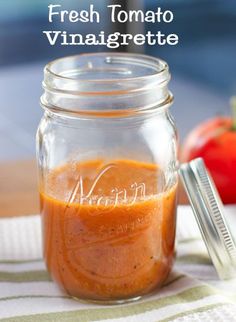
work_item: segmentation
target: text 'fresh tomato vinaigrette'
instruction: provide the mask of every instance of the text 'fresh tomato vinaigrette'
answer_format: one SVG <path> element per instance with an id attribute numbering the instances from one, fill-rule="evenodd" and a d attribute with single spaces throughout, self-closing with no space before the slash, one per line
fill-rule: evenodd
<path id="1" fill-rule="evenodd" d="M 164 190 L 163 185 L 164 177 L 157 165 L 128 160 L 116 160 L 105 164 L 101 159 L 74 164 L 68 163 L 51 171 L 41 192 L 41 206 L 44 240 L 44 254 L 48 269 L 53 278 L 69 295 L 83 299 L 94 299 L 104 301 L 119 300 L 141 296 L 160 286 L 168 276 L 172 266 L 174 255 L 176 211 L 176 183 Z"/>

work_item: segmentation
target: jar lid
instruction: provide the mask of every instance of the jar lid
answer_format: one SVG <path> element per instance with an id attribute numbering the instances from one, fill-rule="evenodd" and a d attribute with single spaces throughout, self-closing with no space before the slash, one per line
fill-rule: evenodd
<path id="1" fill-rule="evenodd" d="M 196 219 L 210 256 L 217 272 L 221 279 L 225 279 L 236 278 L 236 245 L 235 240 L 230 230 L 230 228 L 225 218 L 224 209 L 223 205 L 214 183 L 209 173 L 207 171 L 203 159 L 199 158 L 184 164 L 180 168 L 180 176 L 188 196 Z"/>

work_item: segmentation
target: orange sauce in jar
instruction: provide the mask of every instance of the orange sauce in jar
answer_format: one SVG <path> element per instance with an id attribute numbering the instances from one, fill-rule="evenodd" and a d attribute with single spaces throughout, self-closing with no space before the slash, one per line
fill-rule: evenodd
<path id="1" fill-rule="evenodd" d="M 176 184 L 163 192 L 163 175 L 157 165 L 128 160 L 115 160 L 106 165 L 101 159 L 73 164 L 69 163 L 51 171 L 41 192 L 41 207 L 44 243 L 44 256 L 49 271 L 54 280 L 71 296 L 83 299 L 101 301 L 115 301 L 138 297 L 147 293 L 162 285 L 169 273 L 173 264 L 175 237 L 176 207 Z"/>

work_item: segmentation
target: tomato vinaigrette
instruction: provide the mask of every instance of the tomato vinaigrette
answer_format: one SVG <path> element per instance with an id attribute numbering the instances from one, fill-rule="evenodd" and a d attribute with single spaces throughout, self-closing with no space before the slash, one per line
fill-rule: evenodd
<path id="1" fill-rule="evenodd" d="M 128 160 L 115 160 L 107 164 L 101 160 L 93 160 L 74 164 L 68 163 L 51 171 L 46 178 L 44 186 L 40 187 L 41 207 L 44 242 L 44 255 L 48 269 L 53 279 L 69 294 L 80 299 L 107 301 L 116 301 L 139 297 L 161 286 L 166 279 L 172 267 L 174 255 L 176 212 L 176 197 L 177 183 L 172 184 L 169 188 L 164 188 L 164 177 L 157 165 Z"/>

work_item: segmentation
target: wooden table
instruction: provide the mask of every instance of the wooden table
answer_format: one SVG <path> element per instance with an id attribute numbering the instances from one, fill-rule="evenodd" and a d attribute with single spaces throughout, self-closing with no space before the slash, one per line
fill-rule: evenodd
<path id="1" fill-rule="evenodd" d="M 21 161 L 11 162 L 0 164 L 0 216 L 2 217 L 6 216 L 7 217 L 18 215 L 27 215 L 34 214 L 39 212 L 39 206 L 37 190 L 37 179 L 36 162 L 32 160 L 27 160 L 25 161 Z"/>
<path id="2" fill-rule="evenodd" d="M 37 177 L 36 162 L 33 160 L 27 160 L 25 161 L 21 161 L 11 162 L 0 164 L 0 217 L 6 217 L 26 215 L 30 215 L 34 214 L 39 213 L 39 204 L 37 188 Z M 187 202 L 186 196 L 184 192 L 181 186 L 179 195 L 180 203 L 183 204 Z"/>

